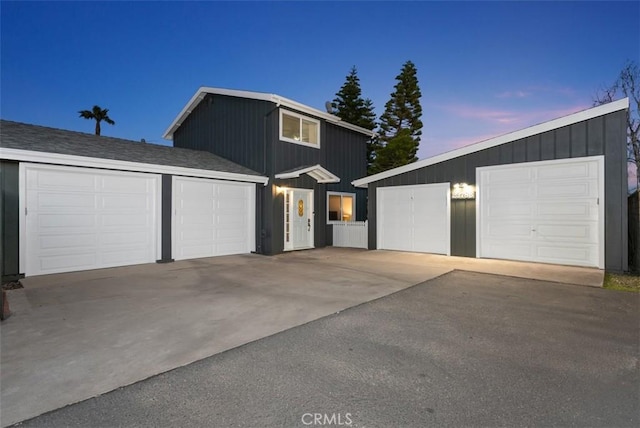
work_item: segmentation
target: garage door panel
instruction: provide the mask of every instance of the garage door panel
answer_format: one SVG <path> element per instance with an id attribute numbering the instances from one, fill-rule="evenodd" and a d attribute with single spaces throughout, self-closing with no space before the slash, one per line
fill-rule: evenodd
<path id="1" fill-rule="evenodd" d="M 479 257 L 487 257 L 599 267 L 601 263 L 600 240 L 602 236 L 600 196 L 601 188 L 600 158 L 577 159 L 536 162 L 516 166 L 512 165 L 483 168 L 478 171 L 479 199 Z M 498 177 L 507 178 L 526 168 L 533 181 L 527 184 L 526 201 L 515 192 L 510 199 L 505 189 L 512 188 L 512 184 L 488 179 Z M 517 245 L 513 241 L 514 237 L 523 242 Z M 506 173 L 498 176 L 502 168 Z"/>
<path id="2" fill-rule="evenodd" d="M 99 206 L 104 210 L 108 210 L 120 212 L 128 211 L 129 212 L 138 212 L 147 210 L 153 202 L 147 197 L 135 194 L 124 194 L 120 195 L 114 194 L 99 196 Z"/>
<path id="3" fill-rule="evenodd" d="M 536 168 L 537 173 L 536 177 L 539 182 L 543 182 L 547 180 L 555 182 L 559 179 L 582 179 L 589 178 L 593 172 L 593 166 L 588 164 L 580 163 L 575 163 L 571 164 L 563 163 L 565 164 L 540 166 Z"/>
<path id="4" fill-rule="evenodd" d="M 528 243 L 524 243 L 519 240 L 502 240 L 498 241 L 494 240 L 485 240 L 487 241 L 482 243 L 482 248 L 483 252 L 488 252 L 494 255 L 495 258 L 526 260 L 527 261 L 532 259 L 532 246 Z"/>
<path id="5" fill-rule="evenodd" d="M 596 201 L 577 201 L 565 200 L 558 202 L 539 202 L 537 205 L 537 214 L 538 218 L 566 219 L 579 218 L 587 219 L 597 221 L 598 217 L 598 207 Z"/>
<path id="6" fill-rule="evenodd" d="M 589 246 L 574 246 L 566 245 L 556 246 L 558 245 L 550 246 L 541 245 L 537 247 L 537 259 L 543 262 L 569 264 L 582 264 L 586 260 L 593 259 L 598 253 L 597 243 Z"/>
<path id="7" fill-rule="evenodd" d="M 97 224 L 97 218 L 95 214 L 40 214 L 36 211 L 31 210 L 31 212 L 34 216 L 38 214 L 38 219 L 34 221 L 37 232 L 40 232 L 47 228 L 64 228 L 70 231 L 79 228 L 95 228 Z"/>
<path id="8" fill-rule="evenodd" d="M 131 180 L 128 176 L 111 175 L 107 176 L 101 176 L 99 179 L 98 184 L 102 193 L 131 194 L 146 195 L 150 190 L 150 182 L 143 180 Z"/>
<path id="9" fill-rule="evenodd" d="M 33 201 L 39 210 L 45 209 L 50 212 L 57 209 L 64 210 L 68 208 L 75 208 L 76 210 L 93 211 L 96 206 L 96 198 L 94 194 L 88 193 L 73 193 L 51 192 L 49 193 L 36 193 Z M 33 203 L 29 205 L 33 206 Z"/>
<path id="10" fill-rule="evenodd" d="M 129 213 L 125 214 L 105 213 L 100 216 L 100 224 L 105 227 L 130 228 L 136 230 L 141 226 L 149 226 L 153 224 L 152 219 L 150 219 L 148 215 L 143 213 L 135 214 Z"/>
<path id="11" fill-rule="evenodd" d="M 180 225 L 186 230 L 191 228 L 206 227 L 212 228 L 211 217 L 213 214 L 213 210 L 207 210 L 207 212 L 201 213 L 184 213 L 180 218 Z"/>
<path id="12" fill-rule="evenodd" d="M 152 238 L 148 233 L 135 230 L 124 232 L 122 231 L 101 233 L 98 237 L 99 244 L 106 247 L 111 246 L 121 247 L 132 246 L 138 246 L 149 242 Z M 149 246 L 147 244 L 143 246 L 145 247 Z"/>
<path id="13" fill-rule="evenodd" d="M 51 236 L 42 235 L 39 240 L 39 248 L 43 254 L 47 250 L 61 250 L 67 248 L 76 249 L 85 247 L 90 248 L 96 246 L 96 237 L 94 233 L 81 233 L 79 234 L 66 234 L 62 236 L 55 235 Z"/>
<path id="14" fill-rule="evenodd" d="M 230 183 L 211 180 L 174 177 L 174 205 L 175 211 L 174 226 L 175 230 L 174 259 L 183 259 L 247 253 L 254 249 L 254 234 L 255 210 L 253 202 L 255 198 L 255 185 L 247 183 Z"/>
<path id="15" fill-rule="evenodd" d="M 100 260 L 101 264 L 105 265 L 120 266 L 136 264 L 148 263 L 148 252 L 146 247 L 141 247 L 138 246 L 134 247 L 124 247 L 125 251 L 121 248 L 110 250 L 106 249 L 100 252 Z"/>
<path id="16" fill-rule="evenodd" d="M 598 240 L 597 225 L 589 224 L 559 224 L 538 224 L 536 227 L 536 239 L 558 242 L 573 242 L 596 243 Z"/>
<path id="17" fill-rule="evenodd" d="M 25 270 L 27 275 L 34 275 L 119 266 L 140 263 L 155 262 L 157 231 L 156 194 L 159 179 L 156 175 L 116 172 L 81 168 L 33 165 L 25 164 L 26 186 L 26 217 Z M 121 194 L 114 193 L 119 189 L 127 193 Z"/>
<path id="18" fill-rule="evenodd" d="M 99 264 L 94 253 L 75 253 L 73 254 L 64 254 L 48 256 L 45 255 L 35 261 L 37 270 L 45 272 L 65 272 L 91 269 L 91 267 Z"/>
<path id="19" fill-rule="evenodd" d="M 529 218 L 535 210 L 535 205 L 529 201 L 525 201 L 521 203 L 515 204 L 510 202 L 506 203 L 503 201 L 499 201 L 491 204 L 487 212 L 488 219 L 497 218 L 503 218 L 504 216 L 508 216 L 512 218 Z"/>
<path id="20" fill-rule="evenodd" d="M 487 200 L 494 201 L 505 200 L 510 201 L 514 200 L 527 201 L 534 197 L 535 189 L 532 185 L 528 183 L 521 185 L 511 182 L 507 183 L 500 183 L 486 189 L 486 193 L 485 196 Z"/>
<path id="21" fill-rule="evenodd" d="M 511 187 L 516 187 L 516 182 L 520 187 L 524 183 L 532 182 L 533 178 L 533 170 L 530 168 L 525 167 L 518 169 L 511 168 L 491 171 L 486 175 L 487 184 L 492 184 L 503 185 L 508 182 Z"/>
<path id="22" fill-rule="evenodd" d="M 64 190 L 76 192 L 88 191 L 92 192 L 96 190 L 96 179 L 91 173 L 85 170 L 77 169 L 74 174 L 69 174 L 68 170 L 44 170 L 40 169 L 37 173 L 33 172 L 27 172 L 27 189 L 58 190 Z"/>
<path id="23" fill-rule="evenodd" d="M 529 239 L 531 236 L 532 228 L 529 222 L 517 221 L 511 221 L 507 223 L 499 222 L 490 222 L 483 227 L 484 235 L 488 238 L 500 238 L 519 239 L 524 238 Z"/>
<path id="24" fill-rule="evenodd" d="M 598 192 L 597 182 L 576 182 L 566 183 L 568 182 L 558 183 L 549 182 L 545 183 L 539 183 L 537 187 L 537 197 L 547 199 L 561 199 L 569 198 L 573 199 L 590 198 L 597 198 Z"/>

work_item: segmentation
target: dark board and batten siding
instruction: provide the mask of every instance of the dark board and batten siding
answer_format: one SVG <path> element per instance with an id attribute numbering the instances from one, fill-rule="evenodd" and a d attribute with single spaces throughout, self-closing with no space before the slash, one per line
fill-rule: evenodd
<path id="1" fill-rule="evenodd" d="M 476 168 L 516 163 L 605 155 L 605 269 L 618 272 L 628 270 L 627 247 L 627 180 L 625 143 L 626 139 L 626 111 L 618 111 L 581 122 L 490 148 L 374 182 L 369 183 L 369 249 L 376 249 L 376 193 L 378 187 L 439 183 L 443 182 L 476 184 Z M 476 200 L 451 200 L 451 255 L 476 257 Z"/>
<path id="2" fill-rule="evenodd" d="M 356 221 L 364 221 L 367 217 L 367 189 L 354 188 L 351 182 L 366 175 L 367 171 L 367 146 L 369 139 L 366 135 L 330 124 L 326 124 L 325 148 L 327 152 L 326 159 L 326 168 L 340 177 L 341 182 L 327 184 L 326 190 L 330 192 L 347 192 L 356 194 Z"/>
<path id="3" fill-rule="evenodd" d="M 316 148 L 279 140 L 279 109 L 289 110 L 305 116 L 310 116 L 303 112 L 278 106 L 273 102 L 220 95 L 208 94 L 174 133 L 174 146 L 209 151 L 268 176 L 269 184 L 263 189 L 258 188 L 256 206 L 256 252 L 266 254 L 278 254 L 284 250 L 284 210 L 283 195 L 276 192 L 276 186 L 314 189 L 314 242 L 316 247 L 326 246 L 327 236 L 326 217 L 327 191 L 356 193 L 356 213 L 358 221 L 366 219 L 366 190 L 353 188 L 350 182 L 366 174 L 366 152 L 367 136 L 332 124 L 316 117 L 320 122 L 320 147 Z M 321 165 L 342 179 L 340 183 L 320 184 L 307 175 L 287 180 L 275 179 L 275 174 L 317 164 Z"/>
<path id="4" fill-rule="evenodd" d="M 19 187 L 19 166 L 18 162 L 6 161 L 0 161 L 0 191 L 2 192 L 0 198 L 0 231 L 1 241 L 0 258 L 2 283 L 9 281 L 15 281 L 21 277 L 19 270 Z"/>
<path id="5" fill-rule="evenodd" d="M 275 104 L 265 101 L 219 95 L 208 94 L 189 115 L 173 134 L 174 147 L 208 151 L 258 172 L 265 174 L 264 155 L 268 138 L 266 134 L 267 122 L 273 120 L 274 115 L 277 121 L 278 112 Z"/>

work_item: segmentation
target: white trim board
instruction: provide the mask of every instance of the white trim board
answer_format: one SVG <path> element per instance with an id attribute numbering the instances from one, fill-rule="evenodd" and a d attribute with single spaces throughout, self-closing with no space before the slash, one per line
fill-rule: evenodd
<path id="1" fill-rule="evenodd" d="M 373 131 L 342 121 L 339 117 L 305 105 L 290 99 L 274 94 L 258 92 L 208 87 L 202 87 L 199 88 L 175 119 L 172 122 L 163 135 L 165 139 L 172 140 L 174 132 L 179 128 L 186 118 L 199 104 L 204 99 L 207 94 L 221 95 L 259 100 L 266 101 L 274 103 L 278 106 L 283 106 L 288 107 L 303 113 L 309 114 L 340 126 L 372 137 L 375 133 Z"/>
<path id="2" fill-rule="evenodd" d="M 313 178 L 319 183 L 336 183 L 340 182 L 340 178 L 325 168 L 318 164 L 313 166 L 307 167 L 292 171 L 280 173 L 275 175 L 274 178 L 279 179 L 284 179 L 297 178 L 301 175 L 306 173 Z"/>
<path id="3" fill-rule="evenodd" d="M 66 166 L 74 166 L 136 172 L 166 174 L 215 179 L 237 181 L 260 183 L 266 186 L 270 178 L 262 176 L 234 173 L 210 170 L 196 169 L 175 166 L 151 164 L 71 155 L 36 151 L 5 148 L 0 148 L 0 159 L 15 160 L 23 162 L 41 163 Z"/>
<path id="4" fill-rule="evenodd" d="M 625 98 L 620 100 L 585 110 L 520 130 L 470 145 L 406 165 L 366 177 L 352 181 L 352 184 L 356 187 L 362 187 L 366 188 L 369 183 L 381 180 L 448 160 L 532 136 L 587 120 L 621 110 L 629 109 L 629 99 Z"/>

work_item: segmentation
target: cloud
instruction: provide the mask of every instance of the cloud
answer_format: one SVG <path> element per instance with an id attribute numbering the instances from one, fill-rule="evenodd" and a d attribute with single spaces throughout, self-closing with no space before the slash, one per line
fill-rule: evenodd
<path id="1" fill-rule="evenodd" d="M 508 91 L 495 95 L 495 97 L 504 99 L 505 98 L 523 98 L 527 97 L 531 95 L 531 92 L 519 90 L 515 91 Z"/>
<path id="2" fill-rule="evenodd" d="M 567 86 L 560 87 L 541 85 L 534 86 L 530 86 L 523 89 L 515 90 L 509 90 L 496 94 L 494 98 L 505 99 L 518 99 L 535 97 L 535 95 L 544 94 L 545 97 L 549 96 L 558 95 L 569 98 L 573 98 L 578 94 L 576 90 Z"/>
<path id="3" fill-rule="evenodd" d="M 533 108 L 522 111 L 492 108 L 485 106 L 476 106 L 468 104 L 450 104 L 436 106 L 446 114 L 439 117 L 440 128 L 434 133 L 426 133 L 420 148 L 419 157 L 425 158 L 463 147 L 559 118 L 590 108 L 592 105 L 576 103 L 568 107 Z"/>
<path id="4" fill-rule="evenodd" d="M 532 126 L 539 123 L 551 120 L 581 111 L 591 107 L 589 104 L 581 103 L 569 107 L 555 108 L 541 108 L 517 111 L 517 110 L 496 109 L 483 106 L 475 106 L 467 104 L 450 104 L 438 107 L 448 113 L 463 119 L 476 119 L 483 122 L 487 125 L 491 124 L 500 125 L 495 131 L 499 133 L 506 131 L 504 125 L 509 125 L 509 131 L 515 131 L 524 127 Z"/>
<path id="5" fill-rule="evenodd" d="M 461 118 L 470 119 L 479 119 L 485 121 L 493 122 L 503 124 L 513 123 L 517 118 L 514 112 L 503 110 L 493 109 L 482 106 L 475 106 L 459 104 L 456 105 L 451 104 L 440 106 L 440 108 L 451 114 L 452 114 Z"/>

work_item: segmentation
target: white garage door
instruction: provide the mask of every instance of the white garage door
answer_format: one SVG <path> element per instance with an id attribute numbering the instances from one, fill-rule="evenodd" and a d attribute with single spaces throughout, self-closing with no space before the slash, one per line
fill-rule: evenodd
<path id="1" fill-rule="evenodd" d="M 174 177 L 173 188 L 174 226 L 173 255 L 176 260 L 215 256 L 248 253 L 255 250 L 255 183 L 239 183 L 180 177 Z"/>
<path id="2" fill-rule="evenodd" d="M 603 157 L 548 161 L 482 168 L 477 169 L 478 199 L 478 220 L 479 228 L 478 257 L 483 257 L 597 267 L 604 268 L 603 185 Z"/>
<path id="3" fill-rule="evenodd" d="M 140 174 L 82 168 L 21 164 L 24 170 L 26 197 L 24 210 L 26 241 L 24 245 L 25 275 L 38 275 L 155 262 L 157 252 L 159 175 Z"/>
<path id="4" fill-rule="evenodd" d="M 421 185 L 385 187 L 377 189 L 377 248 L 382 249 L 445 254 L 450 255 L 450 183 L 445 183 Z"/>

